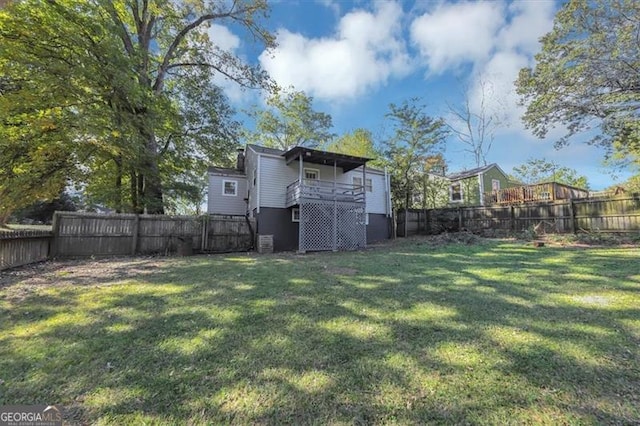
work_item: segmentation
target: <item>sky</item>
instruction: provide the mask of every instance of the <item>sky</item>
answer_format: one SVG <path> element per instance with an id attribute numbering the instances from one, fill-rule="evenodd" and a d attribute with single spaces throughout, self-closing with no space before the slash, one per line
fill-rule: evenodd
<path id="1" fill-rule="evenodd" d="M 385 114 L 390 103 L 399 104 L 412 97 L 421 97 L 428 114 L 451 120 L 449 106 L 459 107 L 467 98 L 473 108 L 484 100 L 487 111 L 494 111 L 502 118 L 486 161 L 497 164 L 507 173 L 530 158 L 543 158 L 577 170 L 579 174 L 587 176 L 592 190 L 599 190 L 626 179 L 631 173 L 618 172 L 614 177 L 602 163 L 604 152 L 576 138 L 568 147 L 556 150 L 553 143 L 564 133 L 561 128 L 553 130 L 542 140 L 532 135 L 520 121 L 525 108 L 519 105 L 513 82 L 521 68 L 535 66 L 534 56 L 540 49 L 539 38 L 552 29 L 554 16 L 561 4 L 555 1 L 535 0 L 471 2 L 446 0 L 405 2 L 383 1 L 283 0 L 271 3 L 271 14 L 266 26 L 276 35 L 278 46 L 270 51 L 264 51 L 231 28 L 215 25 L 209 30 L 213 41 L 221 47 L 232 51 L 251 63 L 260 64 L 280 86 L 303 90 L 314 99 L 314 108 L 333 116 L 333 132 L 340 135 L 358 128 L 367 128 L 377 137 L 385 134 Z M 444 153 L 450 173 L 475 167 L 473 156 L 464 151 L 464 146 L 453 135 L 447 141 Z M 219 79 L 232 103 L 239 111 L 262 102 L 260 93 L 241 90 L 233 84 Z"/>

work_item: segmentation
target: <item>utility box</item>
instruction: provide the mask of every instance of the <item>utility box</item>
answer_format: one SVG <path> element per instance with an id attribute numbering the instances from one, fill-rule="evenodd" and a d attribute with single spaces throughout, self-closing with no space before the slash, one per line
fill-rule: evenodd
<path id="1" fill-rule="evenodd" d="M 273 253 L 273 235 L 258 235 L 258 253 L 264 254 L 267 253 Z"/>

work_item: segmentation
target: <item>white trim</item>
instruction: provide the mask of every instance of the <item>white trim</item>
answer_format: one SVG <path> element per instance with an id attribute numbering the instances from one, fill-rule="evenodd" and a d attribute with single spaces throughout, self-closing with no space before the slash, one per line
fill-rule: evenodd
<path id="1" fill-rule="evenodd" d="M 452 203 L 462 203 L 464 198 L 463 191 L 462 182 L 460 181 L 456 181 L 458 182 L 454 182 L 449 185 L 449 201 Z M 460 195 L 460 199 L 458 200 L 453 200 L 453 186 L 455 185 L 459 186 L 460 190 L 459 189 Z"/>
<path id="2" fill-rule="evenodd" d="M 292 215 L 292 219 L 291 217 L 292 222 L 296 223 L 300 222 L 300 209 L 297 207 L 295 207 L 291 209 Z M 296 220 L 296 213 L 295 215 L 296 211 L 298 213 L 298 217 Z"/>
<path id="3" fill-rule="evenodd" d="M 484 172 L 480 172 L 478 175 L 479 182 L 479 197 L 480 205 L 483 206 L 485 205 L 484 200 L 484 194 L 485 190 L 484 185 L 484 181 L 483 176 L 484 178 Z"/>
<path id="4" fill-rule="evenodd" d="M 372 178 L 365 178 L 365 183 L 364 188 L 365 186 L 365 192 L 373 192 L 373 182 Z M 357 184 L 353 181 L 356 179 L 360 180 L 362 182 L 362 178 L 357 176 L 353 176 L 352 179 L 352 184 L 355 185 Z M 368 180 L 370 185 L 369 188 L 371 189 L 367 189 L 367 182 Z M 361 183 L 358 185 L 362 185 L 362 183 Z"/>
<path id="5" fill-rule="evenodd" d="M 234 197 L 238 195 L 238 180 L 224 179 L 222 181 L 222 195 L 225 196 L 232 196 Z M 229 183 L 233 183 L 234 194 L 230 194 L 226 193 L 226 184 Z"/>
<path id="6" fill-rule="evenodd" d="M 257 168 L 256 166 L 257 172 L 256 193 L 256 213 L 260 213 L 261 198 L 260 194 L 261 176 L 260 177 L 261 171 L 261 155 L 260 153 L 256 153 L 257 157 Z"/>
<path id="7" fill-rule="evenodd" d="M 304 167 L 303 170 L 303 177 L 306 181 L 306 179 L 315 180 L 320 180 L 320 169 L 308 167 Z M 316 172 L 317 177 L 315 179 L 306 177 L 306 173 L 307 171 L 311 171 Z"/>

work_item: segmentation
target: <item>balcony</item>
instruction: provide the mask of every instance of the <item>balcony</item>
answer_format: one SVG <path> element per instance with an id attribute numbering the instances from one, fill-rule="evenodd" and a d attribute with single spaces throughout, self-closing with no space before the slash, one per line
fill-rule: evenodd
<path id="1" fill-rule="evenodd" d="M 330 181 L 325 181 L 310 179 L 303 179 L 301 184 L 299 179 L 287 186 L 286 197 L 286 207 L 290 207 L 295 205 L 299 205 L 301 199 L 306 199 L 360 203 L 365 203 L 365 190 L 364 186 L 341 183 Z"/>
<path id="2" fill-rule="evenodd" d="M 495 191 L 484 193 L 485 204 L 515 204 L 522 203 L 552 201 L 579 198 L 584 198 L 588 196 L 588 191 L 555 182 L 550 182 L 503 189 Z"/>

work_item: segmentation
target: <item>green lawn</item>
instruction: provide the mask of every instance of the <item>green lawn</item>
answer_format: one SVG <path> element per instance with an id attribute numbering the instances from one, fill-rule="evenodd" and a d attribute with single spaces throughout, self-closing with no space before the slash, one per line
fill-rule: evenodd
<path id="1" fill-rule="evenodd" d="M 434 247 L 425 241 L 413 240 L 363 252 L 298 255 L 231 255 L 159 260 L 155 269 L 138 259 L 135 273 L 112 278 L 80 274 L 60 263 L 46 272 L 57 279 L 55 285 L 43 285 L 42 276 L 12 276 L 0 290 L 0 404 L 29 403 L 63 404 L 72 421 L 96 424 L 310 423 L 315 424 L 429 423 L 512 424 L 624 424 L 640 422 L 640 248 L 535 248 L 525 243 L 492 241 L 471 245 L 453 244 Z"/>

